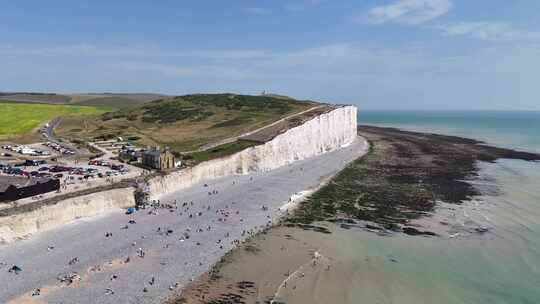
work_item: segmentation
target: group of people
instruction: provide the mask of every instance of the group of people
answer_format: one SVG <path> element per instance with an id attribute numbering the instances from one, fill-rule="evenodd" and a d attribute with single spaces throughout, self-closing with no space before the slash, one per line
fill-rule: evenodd
<path id="1" fill-rule="evenodd" d="M 175 200 L 168 202 L 162 202 L 159 200 L 155 200 L 146 205 L 149 209 L 147 215 L 158 215 L 160 211 L 167 210 L 179 217 L 185 218 L 187 221 L 208 216 L 208 220 L 202 226 L 200 221 L 194 221 L 194 227 L 189 227 L 177 234 L 177 240 L 180 242 L 192 241 L 195 245 L 200 246 L 207 242 L 205 237 L 194 236 L 206 233 L 211 233 L 215 235 L 220 229 L 216 225 L 223 225 L 227 222 L 231 222 L 232 227 L 236 226 L 235 221 L 243 222 L 244 218 L 242 217 L 240 208 L 235 208 L 236 203 L 232 202 L 214 210 L 214 204 L 211 203 L 199 205 L 192 201 L 179 202 Z M 255 235 L 259 231 L 270 227 L 271 221 L 267 221 L 266 225 L 260 225 L 246 229 L 241 230 L 237 238 L 233 238 L 231 230 L 226 228 L 221 237 L 216 240 L 214 238 L 215 246 L 221 250 L 230 249 L 240 245 L 246 237 Z M 142 235 L 139 239 L 154 238 L 156 236 L 169 237 L 175 235 L 175 230 L 171 227 L 161 225 L 155 228 L 154 236 Z M 148 251 L 134 240 L 131 245 L 136 248 L 135 252 L 137 257 L 141 259 L 145 258 Z M 142 291 L 147 293 L 150 287 L 156 284 L 157 277 L 154 274 L 149 281 L 145 282 Z M 125 213 L 130 215 L 128 224 L 136 224 L 134 211 Z M 69 267 L 79 263 L 79 257 L 73 257 L 68 262 Z M 163 248 L 167 249 L 174 245 L 174 241 L 172 238 Z M 112 274 L 109 281 L 115 281 L 120 278 L 118 274 Z M 113 239 L 113 233 L 110 231 L 105 231 L 105 237 Z M 211 190 L 207 193 L 212 196 L 220 194 L 218 190 Z M 129 256 L 120 262 L 126 264 L 132 262 L 131 257 Z M 110 295 L 115 293 L 112 288 L 107 288 L 104 293 Z M 18 273 L 22 270 L 17 265 L 11 271 Z M 39 289 L 35 289 L 32 295 L 37 296 L 41 295 Z M 267 212 L 269 210 L 268 206 L 262 205 L 261 210 Z M 197 262 L 200 267 L 204 266 L 203 260 Z M 129 225 L 122 225 L 120 229 L 128 229 Z M 172 284 L 170 289 L 174 289 L 179 283 Z M 47 250 L 53 250 L 55 246 L 49 246 Z M 266 216 L 270 219 L 270 214 Z"/>

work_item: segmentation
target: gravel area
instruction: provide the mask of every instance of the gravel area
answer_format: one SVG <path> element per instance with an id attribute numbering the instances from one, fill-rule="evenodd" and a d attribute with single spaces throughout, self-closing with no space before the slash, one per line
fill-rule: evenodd
<path id="1" fill-rule="evenodd" d="M 348 163 L 364 154 L 367 149 L 367 141 L 360 139 L 348 147 L 268 172 L 242 176 L 235 176 L 212 181 L 206 186 L 201 184 L 164 196 L 160 200 L 162 204 L 172 204 L 176 200 L 177 208 L 161 208 L 149 214 L 152 209 L 141 210 L 130 216 L 120 210 L 99 218 L 83 219 L 61 228 L 42 233 L 28 240 L 0 246 L 0 274 L 0 303 L 159 303 L 175 290 L 177 291 L 210 268 L 224 254 L 235 246 L 235 240 L 241 241 L 265 226 L 278 215 L 277 211 L 294 193 L 317 186 L 324 178 L 336 173 Z M 77 273 L 71 284 L 58 280 L 59 276 Z M 17 274 L 7 271 L 15 264 L 23 270 Z M 139 247 L 144 251 L 144 257 L 140 257 Z M 38 289 L 39 295 L 31 296 Z M 267 206 L 269 210 L 263 210 L 262 205 Z M 137 223 L 128 223 L 131 218 Z M 75 257 L 74 263 L 67 263 Z"/>

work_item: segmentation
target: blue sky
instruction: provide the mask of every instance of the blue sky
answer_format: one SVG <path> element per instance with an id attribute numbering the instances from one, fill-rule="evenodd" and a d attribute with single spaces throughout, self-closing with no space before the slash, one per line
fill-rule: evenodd
<path id="1" fill-rule="evenodd" d="M 363 109 L 449 109 L 540 110 L 540 1 L 534 0 L 342 0 L 290 0 L 186 1 L 174 0 L 146 1 L 133 0 L 85 1 L 76 0 L 20 1 L 0 0 L 0 91 L 98 92 L 156 92 L 174 94 L 202 92 L 231 92 L 257 94 L 263 90 L 298 97 L 341 103 L 355 103 Z"/>

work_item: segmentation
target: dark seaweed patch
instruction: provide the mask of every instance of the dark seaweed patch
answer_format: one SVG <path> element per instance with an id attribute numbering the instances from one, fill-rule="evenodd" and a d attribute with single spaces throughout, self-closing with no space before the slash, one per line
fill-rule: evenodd
<path id="1" fill-rule="evenodd" d="M 477 161 L 493 162 L 501 158 L 517 159 L 528 161 L 540 161 L 540 155 L 536 154 L 489 146 L 475 140 L 451 136 L 404 131 L 398 129 L 363 126 L 359 128 L 359 134 L 367 138 L 371 145 L 369 153 L 348 166 L 342 171 L 328 184 L 304 202 L 294 216 L 288 219 L 287 225 L 317 231 L 312 224 L 317 221 L 333 221 L 342 216 L 376 223 L 376 229 L 380 227 L 413 235 L 433 235 L 433 233 L 405 226 L 413 219 L 428 215 L 433 211 L 437 201 L 458 204 L 480 194 L 477 188 L 465 181 L 478 176 Z"/>

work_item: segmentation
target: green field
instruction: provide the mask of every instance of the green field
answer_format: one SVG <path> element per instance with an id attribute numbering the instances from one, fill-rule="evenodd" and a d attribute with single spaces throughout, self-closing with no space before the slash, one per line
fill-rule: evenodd
<path id="1" fill-rule="evenodd" d="M 0 102 L 0 139 L 6 139 L 15 137 L 29 133 L 41 124 L 56 117 L 61 116 L 101 114 L 111 109 L 101 107 L 79 106 L 71 105 L 49 104 L 23 103 Z"/>

